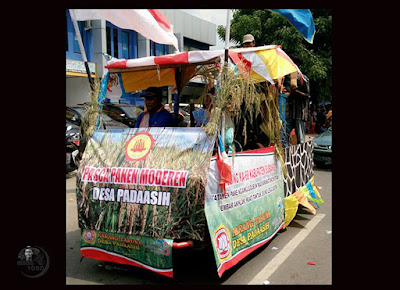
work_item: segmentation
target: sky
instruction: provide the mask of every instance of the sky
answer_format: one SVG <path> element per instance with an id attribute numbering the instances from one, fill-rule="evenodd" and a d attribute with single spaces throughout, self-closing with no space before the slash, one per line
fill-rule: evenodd
<path id="1" fill-rule="evenodd" d="M 226 26 L 227 14 L 227 9 L 178 9 L 180 10 L 204 20 L 208 21 L 217 25 L 221 25 Z M 216 46 L 212 46 L 211 45 L 210 50 L 217 50 L 224 49 L 225 47 L 225 41 L 221 41 L 218 36 L 218 34 L 217 33 L 216 40 Z M 232 12 L 229 14 L 231 15 L 230 19 L 232 22 Z M 231 41 L 231 45 L 236 45 L 236 43 L 232 42 Z"/>

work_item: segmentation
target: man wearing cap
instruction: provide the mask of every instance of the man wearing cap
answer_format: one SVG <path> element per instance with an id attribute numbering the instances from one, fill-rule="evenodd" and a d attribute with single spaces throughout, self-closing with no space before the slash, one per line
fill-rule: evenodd
<path id="1" fill-rule="evenodd" d="M 146 111 L 142 112 L 138 117 L 134 127 L 136 128 L 147 127 L 170 127 L 174 126 L 174 120 L 170 113 L 165 109 L 162 103 L 162 92 L 160 88 L 154 87 L 149 87 L 144 93 L 143 97 L 145 97 Z"/>
<path id="2" fill-rule="evenodd" d="M 254 47 L 255 45 L 255 40 L 253 36 L 254 35 L 249 34 L 245 34 L 247 35 L 244 35 L 242 44 L 244 48 L 245 47 Z"/>

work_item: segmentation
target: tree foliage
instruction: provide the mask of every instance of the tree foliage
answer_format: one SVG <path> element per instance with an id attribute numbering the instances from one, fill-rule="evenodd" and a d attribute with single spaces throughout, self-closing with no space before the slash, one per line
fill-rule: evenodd
<path id="1" fill-rule="evenodd" d="M 241 42 L 244 35 L 249 33 L 253 35 L 257 46 L 273 44 L 280 45 L 285 52 L 296 62 L 302 72 L 308 76 L 310 80 L 311 96 L 315 102 L 326 101 L 331 101 L 332 76 L 331 78 L 332 66 L 332 9 L 310 9 L 313 16 L 316 32 L 314 38 L 313 44 L 309 44 L 297 30 L 290 24 L 288 20 L 278 14 L 266 9 L 237 9 L 233 14 L 230 31 L 230 40 L 237 43 L 237 47 L 241 46 Z M 225 41 L 225 27 L 220 25 L 217 30 L 220 39 Z"/>

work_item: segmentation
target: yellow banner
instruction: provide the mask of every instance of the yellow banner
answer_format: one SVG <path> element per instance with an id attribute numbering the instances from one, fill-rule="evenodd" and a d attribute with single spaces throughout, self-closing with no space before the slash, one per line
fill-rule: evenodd
<path id="1" fill-rule="evenodd" d="M 175 85 L 175 75 L 174 68 L 169 68 L 165 69 L 160 69 L 158 77 L 158 70 L 150 70 L 133 72 L 129 72 L 121 73 L 122 81 L 124 86 L 125 92 L 130 92 L 147 89 L 147 88 L 152 86 L 159 87 L 164 86 Z"/>
<path id="2" fill-rule="evenodd" d="M 297 199 L 294 195 L 291 195 L 285 198 L 285 227 L 287 227 L 291 221 L 292 221 L 296 214 L 297 213 L 299 201 Z"/>

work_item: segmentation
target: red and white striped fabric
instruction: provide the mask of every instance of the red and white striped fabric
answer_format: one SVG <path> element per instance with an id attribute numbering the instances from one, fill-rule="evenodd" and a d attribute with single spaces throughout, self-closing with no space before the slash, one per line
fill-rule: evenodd
<path id="1" fill-rule="evenodd" d="M 105 68 L 129 68 L 145 66 L 163 65 L 178 64 L 185 64 L 196 63 L 206 61 L 212 59 L 216 57 L 223 57 L 225 51 L 221 50 L 216 50 L 214 51 L 192 51 L 173 54 L 161 56 L 154 56 L 144 57 L 136 59 L 127 59 L 129 60 L 121 59 L 113 59 L 108 62 Z"/>
<path id="2" fill-rule="evenodd" d="M 136 31 L 145 37 L 150 39 L 157 43 L 164 44 L 173 45 L 177 51 L 179 51 L 177 38 L 173 33 L 173 27 L 166 17 L 157 9 L 70 9 L 71 18 L 81 21 L 104 19 L 123 29 L 128 29 Z"/>
<path id="3" fill-rule="evenodd" d="M 239 69 L 243 68 L 252 73 L 254 73 L 261 77 L 256 81 L 262 81 L 266 80 L 274 85 L 274 80 L 296 71 L 301 73 L 299 69 L 295 64 L 278 45 L 267 45 L 269 46 L 229 49 L 229 65 L 242 63 Z M 224 61 L 225 50 L 201 50 L 199 51 L 192 51 L 166 55 L 162 56 L 152 56 L 133 59 L 113 59 L 107 62 L 106 69 L 121 69 L 150 66 L 159 66 L 175 64 L 193 64 L 206 61 L 220 56 L 221 65 Z M 272 52 L 265 55 L 264 52 Z"/>
<path id="4" fill-rule="evenodd" d="M 147 66 L 179 64 L 185 64 L 196 63 L 210 60 L 216 57 L 220 57 L 223 64 L 225 51 L 223 50 L 216 50 L 212 51 L 192 51 L 160 56 L 152 56 L 135 59 L 113 59 L 107 62 L 106 69 L 120 69 Z M 246 69 L 251 70 L 251 69 L 271 83 L 274 83 L 265 65 L 254 52 L 246 52 L 238 53 L 233 50 L 229 50 L 229 56 L 236 65 L 240 61 L 244 62 Z"/>

